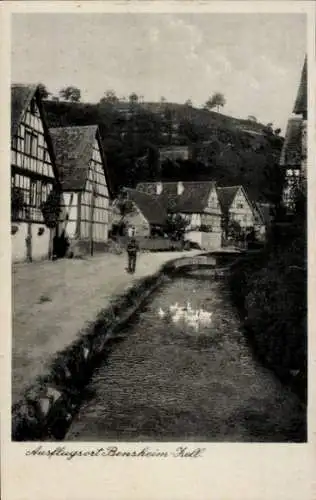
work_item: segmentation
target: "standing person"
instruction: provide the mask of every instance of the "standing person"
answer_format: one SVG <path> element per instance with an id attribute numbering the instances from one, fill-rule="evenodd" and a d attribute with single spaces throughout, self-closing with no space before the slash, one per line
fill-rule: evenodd
<path id="1" fill-rule="evenodd" d="M 129 242 L 127 246 L 128 260 L 128 272 L 133 274 L 135 273 L 136 265 L 137 253 L 139 250 L 139 246 L 135 238 L 133 237 L 132 237 Z"/>

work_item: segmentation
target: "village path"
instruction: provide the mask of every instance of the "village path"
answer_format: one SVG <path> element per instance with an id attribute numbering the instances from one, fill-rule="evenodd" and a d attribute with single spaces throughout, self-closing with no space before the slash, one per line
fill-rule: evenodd
<path id="1" fill-rule="evenodd" d="M 125 291 L 139 279 L 154 274 L 167 261 L 188 255 L 193 256 L 202 252 L 196 251 L 188 252 L 165 252 L 140 254 L 135 275 L 126 274 L 126 255 L 105 254 L 80 260 L 70 259 L 13 265 L 12 274 L 12 329 L 12 404 L 16 401 L 35 378 L 45 372 L 54 354 L 71 344 L 85 325 L 96 318 L 99 311 L 107 307 L 112 297 Z"/>

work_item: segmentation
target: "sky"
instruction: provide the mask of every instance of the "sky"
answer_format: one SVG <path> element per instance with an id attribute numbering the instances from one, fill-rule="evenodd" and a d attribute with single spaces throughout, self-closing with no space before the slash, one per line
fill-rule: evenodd
<path id="1" fill-rule="evenodd" d="M 191 14 L 150 14 L 146 13 L 128 14 L 91 14 L 87 13 L 61 14 L 12 14 L 11 78 L 14 83 L 44 83 L 53 94 L 65 86 L 72 85 L 81 88 L 82 102 L 98 102 L 107 90 L 113 89 L 119 97 L 126 97 L 133 92 L 144 97 L 144 101 L 157 101 L 163 96 L 170 102 L 183 103 L 190 98 L 195 106 L 202 106 L 214 91 L 223 92 L 227 102 L 223 110 L 225 114 L 243 118 L 252 115 L 265 124 L 270 122 L 284 131 L 295 100 L 306 49 L 306 20 L 304 14 L 217 14 L 213 13 Z"/>

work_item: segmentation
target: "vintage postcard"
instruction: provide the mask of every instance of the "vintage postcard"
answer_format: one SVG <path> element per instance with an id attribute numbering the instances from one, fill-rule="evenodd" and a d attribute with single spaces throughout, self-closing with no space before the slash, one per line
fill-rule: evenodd
<path id="1" fill-rule="evenodd" d="M 315 182 L 315 2 L 49 2 L 3 2 L 1 6 L 1 240 L 1 298 L 3 381 L 2 430 L 3 500 L 173 499 L 310 500 L 316 497 L 312 487 L 314 411 L 313 392 L 313 289 L 315 202 L 312 192 Z"/>

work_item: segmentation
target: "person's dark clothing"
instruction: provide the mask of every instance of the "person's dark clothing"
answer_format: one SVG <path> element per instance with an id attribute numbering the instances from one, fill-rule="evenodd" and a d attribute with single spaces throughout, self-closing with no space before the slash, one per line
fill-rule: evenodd
<path id="1" fill-rule="evenodd" d="M 134 273 L 136 269 L 136 265 L 137 253 L 139 249 L 139 246 L 135 239 L 131 239 L 127 246 L 128 260 L 128 272 L 133 273 Z"/>

